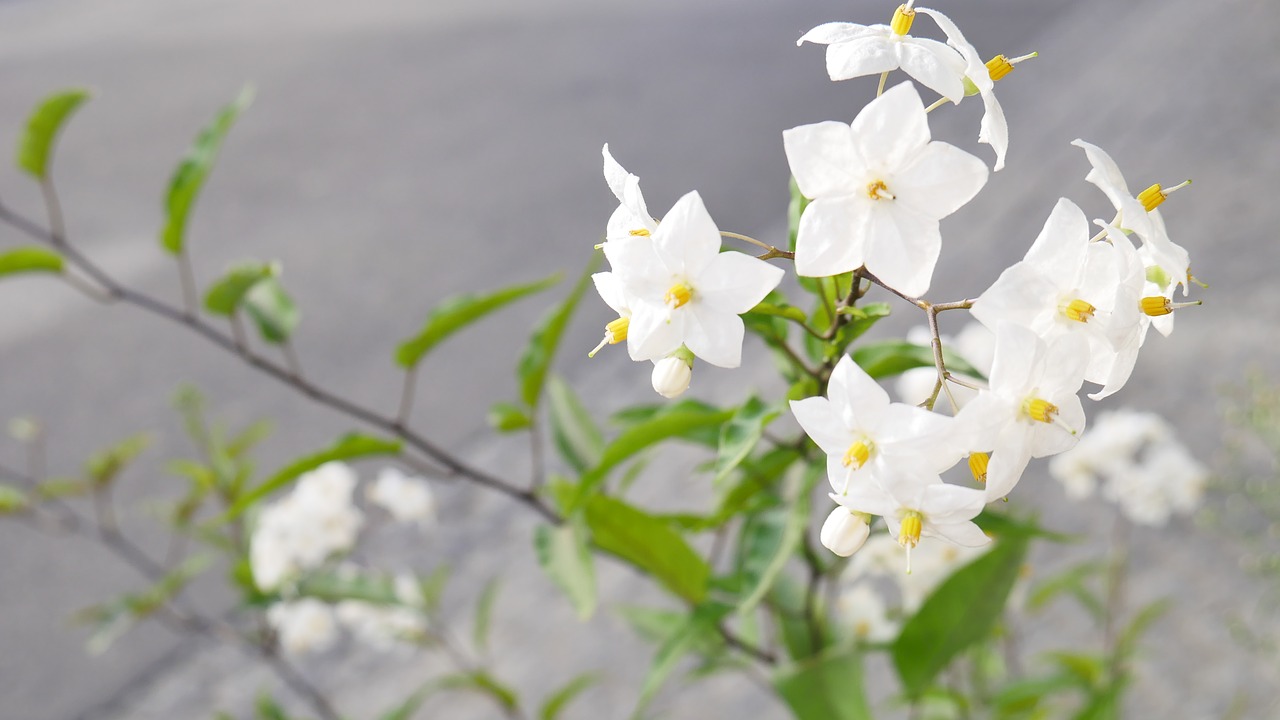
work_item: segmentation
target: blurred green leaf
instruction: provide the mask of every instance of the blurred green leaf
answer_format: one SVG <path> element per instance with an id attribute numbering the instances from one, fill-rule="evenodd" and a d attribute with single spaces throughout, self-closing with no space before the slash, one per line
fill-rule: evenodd
<path id="1" fill-rule="evenodd" d="M 510 403 L 502 402 L 492 406 L 488 415 L 488 421 L 491 427 L 500 432 L 504 433 L 517 431 L 530 427 L 532 421 L 525 409 Z"/>
<path id="2" fill-rule="evenodd" d="M 257 720 L 289 720 L 288 715 L 280 705 L 268 694 L 263 693 L 258 696 L 255 706 L 256 716 Z"/>
<path id="3" fill-rule="evenodd" d="M 916 614 L 907 621 L 892 648 L 893 660 L 908 696 L 917 699 L 958 654 L 974 643 L 988 636 L 1002 614 L 1010 592 L 1020 573 L 1029 542 L 1026 536 L 1004 535 L 996 541 L 994 548 L 954 573 L 929 596 Z"/>
<path id="4" fill-rule="evenodd" d="M 732 609 L 728 606 L 717 603 L 696 606 L 679 626 L 665 638 L 656 653 L 643 685 L 632 718 L 638 718 L 664 684 L 680 659 L 699 645 L 707 645 L 709 639 L 717 636 L 717 626 Z"/>
<path id="5" fill-rule="evenodd" d="M 262 279 L 251 287 L 243 297 L 242 302 L 244 307 L 257 326 L 264 340 L 276 344 L 286 342 L 300 320 L 299 313 L 293 301 L 275 276 L 270 276 Z"/>
<path id="6" fill-rule="evenodd" d="M 49 175 L 49 165 L 58 134 L 67 120 L 91 96 L 88 90 L 76 88 L 57 92 L 44 98 L 28 116 L 26 128 L 19 141 L 17 155 L 17 165 L 38 180 L 46 180 Z"/>
<path id="7" fill-rule="evenodd" d="M 245 87 L 234 101 L 220 109 L 211 124 L 202 129 L 192 146 L 177 167 L 170 181 L 166 202 L 167 218 L 160 237 L 162 246 L 173 255 L 183 254 L 188 220 L 200 192 L 214 166 L 223 141 L 240 115 L 251 104 L 253 93 L 251 88 Z"/>
<path id="8" fill-rule="evenodd" d="M 586 621 L 593 615 L 597 602 L 597 594 L 593 560 L 582 531 L 574 522 L 567 522 L 559 526 L 540 526 L 535 529 L 534 544 L 539 563 L 544 570 L 569 598 L 580 620 Z"/>
<path id="9" fill-rule="evenodd" d="M 932 348 L 928 346 L 917 345 L 900 340 L 885 340 L 861 346 L 852 352 L 852 359 L 870 376 L 877 379 L 895 376 L 916 367 L 933 367 L 935 363 Z M 965 361 L 944 348 L 944 361 L 951 372 L 972 377 L 981 378 L 982 374 Z"/>
<path id="10" fill-rule="evenodd" d="M 717 460 L 715 468 L 715 480 L 719 482 L 729 475 L 754 449 L 763 435 L 764 428 L 779 416 L 779 411 L 753 396 L 737 409 L 729 421 L 721 427 Z"/>
<path id="11" fill-rule="evenodd" d="M 583 692 L 599 681 L 599 676 L 593 673 L 584 673 L 575 677 L 547 698 L 539 711 L 539 720 L 556 720 L 567 705 Z"/>
<path id="12" fill-rule="evenodd" d="M 13 486 L 0 484 L 0 515 L 20 512 L 26 509 L 29 505 L 29 500 L 27 494 L 21 490 Z"/>
<path id="13" fill-rule="evenodd" d="M 564 332 L 575 310 L 587 288 L 591 285 L 591 276 L 598 265 L 601 253 L 593 254 L 584 271 L 567 297 L 536 325 L 529 342 L 517 365 L 517 375 L 521 391 L 521 398 L 530 408 L 537 408 L 550 367 Z"/>
<path id="14" fill-rule="evenodd" d="M 780 669 L 774 676 L 774 686 L 798 720 L 870 720 L 873 716 L 866 700 L 861 661 L 856 649 L 844 649 L 823 654 Z"/>
<path id="15" fill-rule="evenodd" d="M 585 518 L 597 547 L 624 560 L 649 573 L 675 595 L 693 603 L 700 603 L 706 596 L 710 569 L 704 560 L 690 548 L 685 541 L 662 521 L 621 501 L 597 495 L 590 498 L 585 505 Z"/>
<path id="16" fill-rule="evenodd" d="M 509 714 L 519 707 L 518 697 L 512 689 L 499 682 L 483 669 L 471 672 L 459 673 L 438 678 L 427 683 L 419 692 L 424 700 L 429 696 L 439 692 L 458 690 L 465 690 L 474 692 L 491 699 Z"/>
<path id="17" fill-rule="evenodd" d="M 230 316 L 235 314 L 245 297 L 253 287 L 266 278 L 273 277 L 278 271 L 278 267 L 271 263 L 246 262 L 233 267 L 210 286 L 206 293 L 204 302 L 206 310 L 215 315 Z"/>
<path id="18" fill-rule="evenodd" d="M 870 329 L 880 320 L 891 315 L 891 306 L 886 303 L 869 303 L 861 306 L 841 308 L 840 314 L 849 316 L 849 320 L 837 331 L 836 336 L 831 345 L 836 349 L 837 353 L 841 352 Z"/>
<path id="19" fill-rule="evenodd" d="M 424 610 L 431 615 L 438 609 L 450 575 L 450 568 L 446 565 L 440 565 L 429 575 L 419 580 L 419 586 L 421 593 Z"/>
<path id="20" fill-rule="evenodd" d="M 86 463 L 86 470 L 90 480 L 98 488 L 112 483 L 123 469 L 150 446 L 152 439 L 149 434 L 139 433 L 93 455 Z"/>
<path id="21" fill-rule="evenodd" d="M 600 463 L 605 445 L 601 432 L 591 415 L 570 386 L 558 376 L 553 375 L 549 380 L 547 389 L 553 440 L 564 461 L 580 473 Z"/>
<path id="22" fill-rule="evenodd" d="M 487 647 L 489 635 L 492 624 L 493 609 L 497 598 L 499 587 L 499 580 L 495 578 L 487 583 L 478 598 L 475 612 L 473 630 L 473 638 L 476 646 L 483 649 Z"/>
<path id="23" fill-rule="evenodd" d="M 401 343 L 396 350 L 395 359 L 398 364 L 407 369 L 416 366 L 426 354 L 447 338 L 471 324 L 513 302 L 551 287 L 560 281 L 560 275 L 556 274 L 539 281 L 516 285 L 485 295 L 463 295 L 447 298 L 430 311 L 423 327 L 417 334 Z"/>
<path id="24" fill-rule="evenodd" d="M 332 571 L 309 572 L 301 578 L 297 584 L 298 596 L 314 598 L 332 604 L 350 600 L 363 602 L 375 605 L 393 606 L 402 604 L 396 591 L 394 577 L 382 573 L 370 572 L 353 573 Z"/>
<path id="25" fill-rule="evenodd" d="M 824 477 L 825 468 L 818 464 L 803 473 L 803 477 L 795 476 L 787 508 L 767 511 L 751 517 L 747 522 L 761 524 L 749 542 L 744 527 L 744 544 L 740 552 L 741 562 L 740 571 L 745 581 L 744 589 L 749 591 L 737 610 L 741 615 L 751 612 L 768 593 L 803 539 L 808 524 L 811 505 L 809 498 L 816 484 Z"/>
<path id="26" fill-rule="evenodd" d="M 38 246 L 23 246 L 0 253 L 0 277 L 16 274 L 41 272 L 58 274 L 64 271 L 64 262 L 62 256 L 55 252 Z"/>

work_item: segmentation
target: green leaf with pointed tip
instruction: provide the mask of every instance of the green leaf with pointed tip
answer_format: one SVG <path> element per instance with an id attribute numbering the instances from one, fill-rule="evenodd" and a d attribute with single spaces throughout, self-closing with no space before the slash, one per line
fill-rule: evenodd
<path id="1" fill-rule="evenodd" d="M 97 487 L 102 487 L 112 483 L 123 469 L 150 446 L 153 437 L 146 433 L 139 433 L 93 455 L 86 463 L 86 470 L 90 480 Z"/>
<path id="2" fill-rule="evenodd" d="M 517 365 L 517 375 L 521 390 L 521 399 L 532 408 L 537 408 L 548 373 L 563 334 L 574 312 L 586 290 L 591 284 L 591 276 L 598 265 L 601 253 L 597 252 L 592 257 L 578 281 L 567 297 L 536 325 L 529 342 Z"/>
<path id="3" fill-rule="evenodd" d="M 539 720 L 556 720 L 567 705 L 583 692 L 599 681 L 600 677 L 593 673 L 584 673 L 575 677 L 546 699 L 540 710 L 539 715 Z"/>
<path id="4" fill-rule="evenodd" d="M 735 411 L 731 419 L 721 427 L 718 452 L 715 468 L 715 481 L 719 482 L 729 475 L 741 462 L 747 458 L 763 436 L 764 428 L 780 414 L 778 410 L 771 407 L 758 398 L 753 396 Z"/>
<path id="5" fill-rule="evenodd" d="M 798 720 L 871 720 L 872 714 L 866 699 L 861 660 L 856 649 L 845 649 L 816 656 L 780 669 L 774 677 L 774 686 Z"/>
<path id="6" fill-rule="evenodd" d="M 296 306 L 276 277 L 272 276 L 260 280 L 250 288 L 243 298 L 243 305 L 257 326 L 265 341 L 275 344 L 280 344 L 286 341 L 298 324 L 300 316 Z"/>
<path id="7" fill-rule="evenodd" d="M 247 294 L 260 282 L 275 275 L 278 271 L 277 267 L 270 263 L 246 262 L 233 267 L 218 280 L 213 283 L 206 292 L 204 303 L 207 311 L 215 315 L 228 316 L 235 314 Z"/>
<path id="8" fill-rule="evenodd" d="M 431 310 L 421 331 L 401 343 L 396 350 L 395 359 L 398 364 L 407 369 L 416 366 L 427 353 L 447 338 L 460 330 L 503 307 L 523 298 L 551 287 L 560 281 L 560 275 L 556 274 L 539 281 L 511 286 L 486 295 L 462 295 L 448 298 Z"/>
<path id="9" fill-rule="evenodd" d="M 56 274 L 64 271 L 64 261 L 61 255 L 45 248 L 36 246 L 24 246 L 0 253 L 0 277 L 14 274 L 42 272 Z"/>
<path id="10" fill-rule="evenodd" d="M 759 315 L 775 317 L 779 317 L 803 324 L 808 320 L 807 315 L 802 309 L 782 303 L 761 302 L 747 312 L 748 315 Z"/>
<path id="11" fill-rule="evenodd" d="M 552 375 L 548 382 L 547 391 L 553 440 L 560 454 L 569 465 L 580 473 L 601 462 L 605 446 L 603 436 L 591 415 L 571 387 L 558 376 Z"/>
<path id="12" fill-rule="evenodd" d="M 618 500 L 597 495 L 590 498 L 585 505 L 585 519 L 591 531 L 594 544 L 602 550 L 630 563 L 647 572 L 677 596 L 694 603 L 700 602 L 706 597 L 710 568 L 702 558 L 692 550 L 682 537 L 672 530 L 661 520 Z"/>
<path id="13" fill-rule="evenodd" d="M 91 95 L 86 89 L 69 89 L 49 95 L 40 102 L 28 117 L 26 129 L 19 141 L 17 155 L 17 166 L 39 180 L 48 178 L 50 161 L 58 134 L 67 120 Z"/>
<path id="14" fill-rule="evenodd" d="M 500 432 L 506 433 L 524 429 L 530 427 L 532 421 L 525 409 L 510 403 L 504 403 L 493 404 L 488 415 L 488 420 L 491 427 Z"/>
<path id="15" fill-rule="evenodd" d="M 184 251 L 186 231 L 191 212 L 202 189 L 215 164 L 222 143 L 239 116 L 252 103 L 253 91 L 246 86 L 234 101 L 220 109 L 212 122 L 201 131 L 171 177 L 165 204 L 167 216 L 160 238 L 162 246 L 172 254 L 179 255 Z"/>
<path id="16" fill-rule="evenodd" d="M 861 346 L 851 353 L 853 360 L 870 376 L 877 379 L 895 376 L 913 368 L 934 366 L 935 362 L 932 348 L 899 340 L 888 340 Z M 948 370 L 958 374 L 982 379 L 982 374 L 967 362 L 944 348 L 944 360 Z"/>
<path id="17" fill-rule="evenodd" d="M 578 523 L 568 522 L 559 526 L 540 526 L 536 528 L 534 541 L 537 558 L 543 569 L 570 599 L 580 620 L 586 621 L 592 616 L 597 605 L 597 592 L 593 560 L 582 531 Z"/>
<path id="18" fill-rule="evenodd" d="M 839 314 L 846 315 L 850 318 L 839 330 L 833 343 L 834 347 L 841 351 L 872 328 L 877 322 L 891 314 L 891 306 L 886 303 L 870 303 L 864 306 L 856 307 L 842 308 Z"/>

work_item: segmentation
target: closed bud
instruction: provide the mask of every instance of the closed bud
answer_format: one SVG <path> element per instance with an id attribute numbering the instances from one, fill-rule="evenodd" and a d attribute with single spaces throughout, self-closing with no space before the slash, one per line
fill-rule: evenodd
<path id="1" fill-rule="evenodd" d="M 829 515 L 820 532 L 820 542 L 835 554 L 842 557 L 849 557 L 863 546 L 870 533 L 869 518 L 866 514 L 853 511 L 838 505 Z"/>
<path id="2" fill-rule="evenodd" d="M 664 397 L 671 399 L 680 396 L 687 390 L 691 383 L 692 371 L 691 363 L 679 357 L 666 357 L 656 363 L 652 375 L 652 385 L 655 391 Z"/>

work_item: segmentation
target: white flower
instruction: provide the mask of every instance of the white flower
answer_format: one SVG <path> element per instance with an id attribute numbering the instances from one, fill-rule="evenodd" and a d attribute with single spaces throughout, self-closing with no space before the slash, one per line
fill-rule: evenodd
<path id="1" fill-rule="evenodd" d="M 603 339 L 587 356 L 594 357 L 605 345 L 625 342 L 628 338 L 630 322 L 633 312 L 631 308 L 633 300 L 628 294 L 624 286 L 613 272 L 600 272 L 592 275 L 593 282 L 602 300 L 618 314 L 618 318 L 606 324 Z"/>
<path id="2" fill-rule="evenodd" d="M 834 491 L 842 493 L 858 484 L 873 484 L 872 479 L 897 469 L 912 470 L 935 475 L 952 466 L 960 456 L 960 451 L 945 437 L 952 427 L 953 419 L 910 405 L 890 402 L 887 392 L 849 357 L 845 356 L 836 364 L 829 381 L 827 397 L 811 397 L 789 403 L 793 413 L 803 429 L 827 455 L 828 478 Z"/>
<path id="3" fill-rule="evenodd" d="M 842 557 L 849 557 L 861 548 L 870 534 L 870 517 L 865 514 L 852 512 L 840 505 L 832 510 L 824 523 L 820 533 L 820 542 L 835 554 Z"/>
<path id="4" fill-rule="evenodd" d="M 1101 412 L 1096 420 L 1075 446 L 1052 458 L 1049 463 L 1050 474 L 1064 484 L 1069 497 L 1080 499 L 1090 496 L 1096 488 L 1099 479 L 1125 472 L 1132 468 L 1135 456 L 1147 445 L 1170 437 L 1173 431 L 1159 415 L 1124 409 Z"/>
<path id="5" fill-rule="evenodd" d="M 848 627 L 855 638 L 865 642 L 879 643 L 891 641 L 898 632 L 898 624 L 889 618 L 884 599 L 867 584 L 862 583 L 845 590 L 837 597 L 835 611 L 843 626 Z"/>
<path id="6" fill-rule="evenodd" d="M 389 649 L 401 643 L 411 643 L 422 638 L 428 630 L 426 618 L 416 609 L 398 606 L 378 605 L 362 601 L 348 600 L 336 605 L 336 613 L 339 620 L 357 639 L 377 649 Z"/>
<path id="7" fill-rule="evenodd" d="M 612 156 L 606 143 L 602 149 L 604 165 L 604 176 L 608 185 L 620 204 L 609 219 L 606 232 L 606 241 L 635 236 L 649 236 L 657 229 L 658 223 L 650 216 L 644 199 L 640 189 L 638 176 L 628 173 Z"/>
<path id="8" fill-rule="evenodd" d="M 632 360 L 654 360 L 667 356 L 684 345 L 697 357 L 723 368 L 739 367 L 745 329 L 740 315 L 750 310 L 780 283 L 784 270 L 740 252 L 720 252 L 721 236 L 696 191 L 685 195 L 675 204 L 651 238 L 631 237 L 608 241 L 604 250 L 615 274 L 632 300 L 627 342 Z"/>
<path id="9" fill-rule="evenodd" d="M 835 81 L 890 72 L 899 68 L 923 84 L 958 104 L 964 97 L 965 60 L 955 50 L 940 42 L 908 35 L 915 12 L 905 4 L 896 12 L 890 25 L 863 25 L 839 22 L 826 23 L 812 29 L 798 40 L 798 45 L 808 42 L 827 45 L 826 62 L 830 78 Z"/>
<path id="10" fill-rule="evenodd" d="M 357 479 L 350 467 L 342 463 L 331 462 L 301 476 L 292 492 L 263 508 L 257 520 L 250 542 L 250 561 L 256 583 L 262 590 L 274 590 L 304 571 L 317 567 L 332 555 L 349 550 L 355 543 L 363 518 L 352 502 L 352 491 Z"/>
<path id="11" fill-rule="evenodd" d="M 386 510 L 398 521 L 404 523 L 415 522 L 424 527 L 433 524 L 436 514 L 436 503 L 430 487 L 424 479 L 407 475 L 398 468 L 389 466 L 382 469 L 376 479 L 366 490 L 366 497 L 369 502 Z"/>
<path id="12" fill-rule="evenodd" d="M 683 358 L 675 356 L 671 356 L 655 362 L 651 380 L 654 390 L 665 398 L 672 399 L 681 395 L 687 390 L 691 383 L 692 371 L 691 363 Z"/>
<path id="13" fill-rule="evenodd" d="M 933 590 L 957 570 L 986 552 L 985 547 L 964 547 L 929 538 L 922 538 L 918 546 L 912 550 L 912 572 L 906 575 L 900 571 L 900 557 L 901 549 L 891 534 L 873 536 L 853 559 L 848 574 L 849 578 L 882 577 L 891 579 L 899 591 L 903 611 L 910 615 L 918 609 Z"/>
<path id="14" fill-rule="evenodd" d="M 1082 384 L 1089 353 L 1085 341 L 1077 335 L 1066 334 L 1047 344 L 1028 329 L 1003 322 L 997 330 L 996 351 L 989 382 L 991 390 L 982 392 L 956 415 L 957 425 L 969 433 L 970 451 L 982 452 L 982 460 L 990 459 L 985 468 L 986 497 L 989 501 L 1007 496 L 1017 482 L 1030 459 L 1059 453 L 1074 445 L 1085 426 L 1084 411 L 1077 393 Z"/>
<path id="15" fill-rule="evenodd" d="M 295 601 L 276 603 L 267 610 L 267 620 L 279 636 L 280 644 L 287 653 L 293 655 L 304 655 L 322 651 L 332 646 L 337 637 L 337 627 L 332 610 L 327 604 L 312 598 L 303 598 Z"/>
<path id="16" fill-rule="evenodd" d="M 903 293 L 917 297 L 928 289 L 941 247 L 939 221 L 967 203 L 985 184 L 989 170 L 979 159 L 947 143 L 932 141 L 924 108 L 914 87 L 904 82 L 865 107 L 850 125 L 832 121 L 802 126 L 784 131 L 784 144 L 791 170 L 803 195 L 813 199 L 801 217 L 796 248 L 796 272 L 803 276 L 831 276 L 864 267 L 884 282 Z"/>

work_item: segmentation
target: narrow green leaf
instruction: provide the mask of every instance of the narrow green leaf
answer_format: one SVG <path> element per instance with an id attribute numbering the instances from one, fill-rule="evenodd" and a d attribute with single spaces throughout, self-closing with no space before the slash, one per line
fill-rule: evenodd
<path id="1" fill-rule="evenodd" d="M 593 560 L 582 531 L 575 523 L 569 522 L 558 527 L 540 526 L 536 528 L 534 540 L 536 553 L 540 564 L 544 570 L 569 598 L 580 620 L 585 621 L 592 616 L 597 604 L 597 594 Z"/>
<path id="2" fill-rule="evenodd" d="M 840 312 L 850 317 L 849 321 L 840 328 L 832 345 L 840 352 L 868 331 L 880 320 L 891 315 L 891 306 L 887 303 L 870 303 L 863 306 L 844 308 Z"/>
<path id="3" fill-rule="evenodd" d="M 1019 575 L 1028 545 L 1028 537 L 1007 534 L 998 538 L 993 549 L 954 573 L 934 591 L 915 615 L 907 621 L 892 648 L 893 659 L 908 697 L 919 697 L 960 652 L 988 635 L 1002 614 L 1010 591 Z"/>
<path id="4" fill-rule="evenodd" d="M 677 534 L 662 521 L 621 501 L 597 495 L 590 498 L 585 505 L 585 518 L 597 547 L 626 561 L 649 573 L 675 595 L 694 603 L 701 602 L 706 596 L 710 569 L 706 562 Z"/>
<path id="5" fill-rule="evenodd" d="M 754 315 L 761 315 L 775 317 L 779 317 L 803 324 L 807 321 L 807 315 L 802 309 L 782 303 L 761 302 L 751 309 L 747 314 Z"/>
<path id="6" fill-rule="evenodd" d="M 421 593 L 423 606 L 428 613 L 433 613 L 438 609 L 450 575 L 450 568 L 446 565 L 440 565 L 429 575 L 419 580 L 419 586 Z"/>
<path id="7" fill-rule="evenodd" d="M 717 604 L 709 604 L 696 607 L 679 627 L 664 639 L 657 651 L 643 685 L 632 718 L 638 718 L 660 690 L 681 658 L 701 644 L 705 645 L 709 634 L 714 633 L 718 623 L 731 611 L 728 606 Z"/>
<path id="8" fill-rule="evenodd" d="M 278 271 L 278 266 L 272 263 L 246 262 L 233 267 L 218 280 L 213 283 L 206 292 L 204 303 L 207 311 L 213 314 L 224 316 L 231 316 L 238 310 L 247 293 L 262 280 L 274 276 Z"/>
<path id="9" fill-rule="evenodd" d="M 213 168 L 223 141 L 241 113 L 248 107 L 252 100 L 252 90 L 246 86 L 234 101 L 220 109 L 213 121 L 199 133 L 193 144 L 176 169 L 170 181 L 166 201 L 167 218 L 160 236 L 162 246 L 172 254 L 179 255 L 184 251 L 186 231 L 189 217 L 201 190 Z"/>
<path id="10" fill-rule="evenodd" d="M 584 673 L 575 677 L 546 699 L 540 710 L 539 715 L 540 720 L 556 720 L 568 704 L 572 702 L 575 698 L 600 680 L 599 676 L 593 673 Z"/>
<path id="11" fill-rule="evenodd" d="M 496 430 L 504 433 L 517 431 L 530 427 L 532 421 L 525 409 L 510 403 L 497 403 L 491 407 L 488 416 L 489 425 Z"/>
<path id="12" fill-rule="evenodd" d="M 0 484 L 0 515 L 16 513 L 25 510 L 29 505 L 30 501 L 26 493 L 20 489 L 9 485 Z"/>
<path id="13" fill-rule="evenodd" d="M 845 649 L 840 651 L 823 654 L 783 668 L 774 676 L 774 686 L 798 720 L 869 720 L 873 717 L 866 699 L 861 661 L 856 649 Z"/>
<path id="14" fill-rule="evenodd" d="M 818 481 L 824 477 L 823 467 L 812 468 L 794 483 L 787 512 L 769 511 L 755 517 L 773 525 L 765 541 L 746 549 L 751 553 L 745 560 L 743 571 L 751 584 L 749 593 L 738 608 L 739 614 L 748 614 L 766 596 L 800 543 L 808 526 L 811 504 L 808 499 Z"/>
<path id="15" fill-rule="evenodd" d="M 764 428 L 779 415 L 778 411 L 754 396 L 735 411 L 730 421 L 721 427 L 715 474 L 715 480 L 719 482 L 729 475 L 753 450 L 763 435 Z"/>
<path id="16" fill-rule="evenodd" d="M 404 702 L 380 716 L 379 720 L 411 720 L 426 700 L 430 694 L 426 689 L 422 689 L 409 696 Z"/>
<path id="17" fill-rule="evenodd" d="M 276 277 L 272 276 L 262 279 L 251 287 L 243 297 L 243 305 L 266 341 L 276 344 L 285 342 L 296 327 L 300 319 L 298 310 Z"/>
<path id="18" fill-rule="evenodd" d="M 0 253 L 0 277 L 14 274 L 43 272 L 57 274 L 64 271 L 64 259 L 57 253 L 39 246 L 24 246 Z"/>
<path id="19" fill-rule="evenodd" d="M 477 601 L 473 630 L 473 638 L 477 647 L 483 648 L 487 647 L 489 633 L 491 628 L 493 611 L 499 588 L 499 580 L 495 577 L 486 584 Z"/>
<path id="20" fill-rule="evenodd" d="M 28 117 L 26 129 L 19 141 L 17 155 L 17 165 L 38 180 L 45 180 L 49 174 L 49 165 L 57 137 L 63 125 L 80 106 L 91 97 L 86 89 L 69 89 L 49 95 L 40 102 Z"/>
<path id="21" fill-rule="evenodd" d="M 371 456 L 399 454 L 402 448 L 401 442 L 364 435 L 357 433 L 352 433 L 342 437 L 333 445 L 327 449 L 301 458 L 288 465 L 238 499 L 225 515 L 214 522 L 221 522 L 235 518 L 260 500 L 290 483 L 303 474 L 329 462 L 342 461 Z"/>
<path id="22" fill-rule="evenodd" d="M 255 706 L 257 720 L 289 720 L 288 716 L 284 710 L 269 694 L 263 693 L 258 696 Z"/>
<path id="23" fill-rule="evenodd" d="M 544 317 L 534 329 L 529 342 L 517 365 L 517 376 L 521 390 L 521 398 L 530 408 L 537 408 L 548 372 L 564 332 L 575 310 L 586 290 L 591 284 L 591 276 L 598 265 L 601 254 L 595 253 L 567 297 Z"/>
<path id="24" fill-rule="evenodd" d="M 398 364 L 406 369 L 416 366 L 427 353 L 448 337 L 476 321 L 522 298 L 549 288 L 559 282 L 560 278 L 558 274 L 539 281 L 511 286 L 486 295 L 464 295 L 448 298 L 431 310 L 421 331 L 401 343 L 396 350 L 395 359 Z"/>
<path id="25" fill-rule="evenodd" d="M 914 344 L 899 340 L 887 340 L 861 346 L 852 352 L 852 358 L 870 376 L 877 379 L 894 376 L 917 367 L 932 367 L 935 363 L 932 348 Z M 964 360 L 944 348 L 944 360 L 949 370 L 958 374 L 979 378 L 984 376 Z"/>
<path id="26" fill-rule="evenodd" d="M 591 415 L 570 386 L 558 376 L 553 375 L 549 379 L 547 389 L 553 440 L 560 454 L 569 465 L 579 472 L 595 466 L 602 460 L 605 444 L 601 432 Z"/>
<path id="27" fill-rule="evenodd" d="M 86 463 L 86 470 L 90 481 L 97 487 L 103 487 L 114 481 L 120 472 L 150 446 L 152 439 L 149 434 L 139 433 L 93 455 Z"/>
<path id="28" fill-rule="evenodd" d="M 508 714 L 517 709 L 519 705 L 518 697 L 512 689 L 500 683 L 483 669 L 478 671 L 458 673 L 436 678 L 426 683 L 403 704 L 380 720 L 406 720 L 430 697 L 438 693 L 459 690 L 471 691 L 487 697 L 495 702 Z M 407 707 L 409 715 L 397 715 L 393 713 L 404 711 Z"/>

